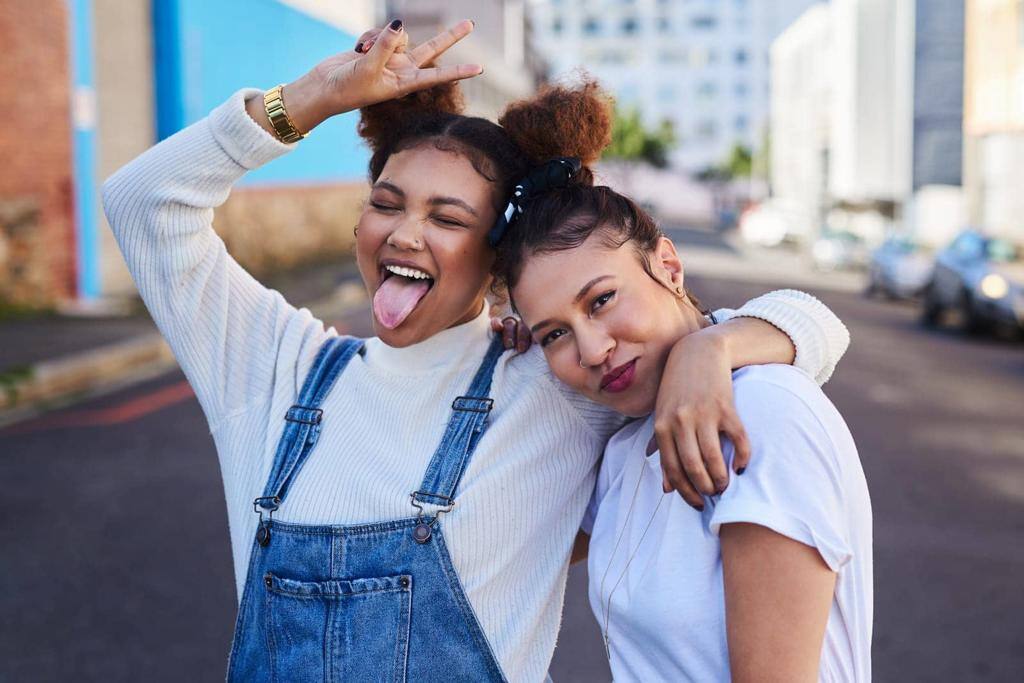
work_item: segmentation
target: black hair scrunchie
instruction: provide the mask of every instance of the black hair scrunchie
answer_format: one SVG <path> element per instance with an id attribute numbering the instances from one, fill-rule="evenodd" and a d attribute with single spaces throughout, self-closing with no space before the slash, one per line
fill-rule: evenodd
<path id="1" fill-rule="evenodd" d="M 507 230 L 523 212 L 523 207 L 530 197 L 552 189 L 560 189 L 566 187 L 579 172 L 582 166 L 580 159 L 573 157 L 563 157 L 550 160 L 530 171 L 528 175 L 517 184 L 505 209 L 498 218 L 488 234 L 488 242 L 493 248 L 499 243 Z"/>

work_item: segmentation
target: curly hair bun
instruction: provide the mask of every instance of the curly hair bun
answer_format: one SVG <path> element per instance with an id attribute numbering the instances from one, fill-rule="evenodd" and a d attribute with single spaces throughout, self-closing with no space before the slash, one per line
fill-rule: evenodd
<path id="1" fill-rule="evenodd" d="M 603 150 L 610 144 L 612 123 L 611 99 L 592 78 L 586 77 L 576 86 L 544 86 L 536 96 L 510 104 L 498 121 L 534 166 L 555 157 L 578 157 L 586 168 L 598 160 Z M 593 181 L 589 172 L 581 174 L 580 181 L 588 184 Z"/>
<path id="2" fill-rule="evenodd" d="M 404 130 L 416 120 L 434 114 L 461 114 L 464 108 L 464 98 L 458 82 L 448 82 L 395 99 L 385 101 L 360 109 L 361 118 L 357 130 L 374 152 L 403 135 Z"/>

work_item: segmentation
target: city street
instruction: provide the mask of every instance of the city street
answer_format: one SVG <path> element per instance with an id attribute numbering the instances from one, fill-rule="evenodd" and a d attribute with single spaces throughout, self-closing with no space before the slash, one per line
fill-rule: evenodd
<path id="1" fill-rule="evenodd" d="M 223 496 L 213 444 L 198 405 L 179 372 L 0 431 L 0 506 L 0 566 L 5 584 L 0 599 L 0 681 L 221 681 L 234 623 L 235 597 Z M 1012 681 L 1024 673 L 1024 593 L 1020 585 L 1024 567 L 1024 345 L 920 328 L 915 306 L 866 299 L 853 291 L 814 290 L 851 328 L 852 346 L 826 390 L 845 416 L 856 439 L 871 489 L 875 524 L 875 680 Z M 561 637 L 551 672 L 556 681 L 607 681 L 607 668 L 586 597 L 585 567 L 573 569 Z M 774 285 L 697 277 L 690 286 L 710 306 L 734 305 Z M 367 334 L 365 309 L 337 322 L 348 333 Z"/>

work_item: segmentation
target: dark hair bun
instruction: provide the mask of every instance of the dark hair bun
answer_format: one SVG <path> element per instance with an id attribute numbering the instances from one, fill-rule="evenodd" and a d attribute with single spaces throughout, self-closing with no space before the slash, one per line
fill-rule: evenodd
<path id="1" fill-rule="evenodd" d="M 593 79 L 586 77 L 580 84 L 572 86 L 546 86 L 535 96 L 510 104 L 498 122 L 508 133 L 532 164 L 536 165 L 555 157 L 578 157 L 585 168 L 597 161 L 611 140 L 612 119 L 610 98 Z M 593 179 L 588 169 L 584 168 L 579 176 L 579 183 L 590 184 Z"/>
<path id="2" fill-rule="evenodd" d="M 464 99 L 458 82 L 448 82 L 395 99 L 385 101 L 360 109 L 361 118 L 358 127 L 358 134 L 365 139 L 372 150 L 376 151 L 390 142 L 401 137 L 406 127 L 416 120 L 432 114 L 461 114 L 464 108 Z"/>

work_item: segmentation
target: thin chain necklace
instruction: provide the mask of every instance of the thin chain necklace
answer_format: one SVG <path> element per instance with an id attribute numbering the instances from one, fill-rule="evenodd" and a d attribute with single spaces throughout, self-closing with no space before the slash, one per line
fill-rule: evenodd
<path id="1" fill-rule="evenodd" d="M 608 564 L 602 577 L 599 589 L 599 603 L 603 608 L 603 641 L 607 660 L 611 663 L 609 630 L 611 601 L 614 593 L 626 575 L 631 564 L 643 542 L 667 494 L 661 496 L 655 509 L 647 523 L 639 540 L 629 556 L 623 569 L 606 598 L 602 602 L 601 597 L 604 593 L 604 585 L 614 560 L 615 555 L 625 532 L 637 499 L 647 461 L 646 455 L 641 461 L 641 466 L 636 485 L 627 513 L 615 544 L 609 556 Z"/>

